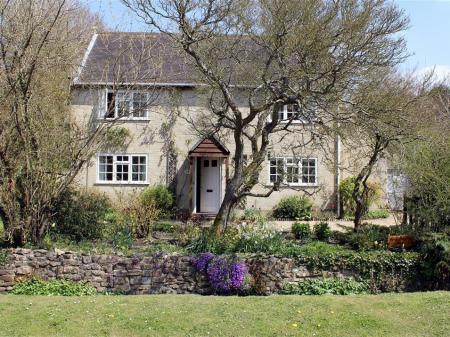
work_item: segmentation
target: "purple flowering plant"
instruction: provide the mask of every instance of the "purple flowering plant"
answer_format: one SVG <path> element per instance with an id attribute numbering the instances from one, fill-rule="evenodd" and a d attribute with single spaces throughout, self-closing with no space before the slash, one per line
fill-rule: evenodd
<path id="1" fill-rule="evenodd" d="M 216 256 L 211 253 L 203 253 L 193 259 L 193 266 L 198 271 L 206 274 L 210 286 L 218 293 L 227 294 L 235 292 L 243 288 L 245 284 L 246 277 L 248 274 L 248 269 L 244 262 L 240 261 L 235 258 L 231 258 L 223 256 Z"/>

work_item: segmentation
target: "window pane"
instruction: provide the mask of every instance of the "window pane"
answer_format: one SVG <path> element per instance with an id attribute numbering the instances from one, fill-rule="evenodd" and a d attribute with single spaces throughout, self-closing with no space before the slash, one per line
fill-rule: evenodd
<path id="1" fill-rule="evenodd" d="M 115 116 L 115 94 L 112 92 L 108 92 L 107 95 L 107 110 L 105 116 L 105 118 L 114 118 Z"/>
<path id="2" fill-rule="evenodd" d="M 217 160 L 212 160 L 211 163 L 211 167 L 217 167 Z"/>
<path id="3" fill-rule="evenodd" d="M 147 94 L 145 93 L 133 93 L 133 117 L 137 117 L 139 118 L 146 117 L 147 113 L 148 106 L 147 105 Z"/>
<path id="4" fill-rule="evenodd" d="M 145 182 L 146 180 L 146 174 L 147 170 L 146 161 L 146 157 L 144 156 L 133 156 L 132 159 L 132 181 L 141 182 Z"/>
<path id="5" fill-rule="evenodd" d="M 129 95 L 122 93 L 118 93 L 116 98 L 117 104 L 118 116 L 121 117 L 128 116 L 130 113 L 130 99 Z"/>
<path id="6" fill-rule="evenodd" d="M 204 160 L 204 167 L 209 167 L 209 160 Z"/>
<path id="7" fill-rule="evenodd" d="M 113 168 L 113 156 L 99 156 L 99 181 L 112 181 L 113 179 L 113 174 L 112 176 Z"/>

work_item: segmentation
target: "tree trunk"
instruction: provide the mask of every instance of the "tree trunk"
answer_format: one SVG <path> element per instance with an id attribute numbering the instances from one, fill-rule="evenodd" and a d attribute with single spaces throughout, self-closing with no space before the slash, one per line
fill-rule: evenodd
<path id="1" fill-rule="evenodd" d="M 232 209 L 236 202 L 234 184 L 230 184 L 227 185 L 223 201 L 222 200 L 221 206 L 214 220 L 213 225 L 213 231 L 215 236 L 218 237 L 226 230 L 228 223 L 230 214 Z"/>

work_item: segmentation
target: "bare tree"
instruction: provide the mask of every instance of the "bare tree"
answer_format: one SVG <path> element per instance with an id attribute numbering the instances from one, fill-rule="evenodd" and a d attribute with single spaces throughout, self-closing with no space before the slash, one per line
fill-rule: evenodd
<path id="1" fill-rule="evenodd" d="M 85 50 L 93 32 L 93 25 L 102 27 L 100 21 L 75 1 L 57 0 L 26 0 L 14 1 L 0 0 L 0 216 L 5 228 L 6 239 L 19 246 L 27 242 L 39 242 L 45 234 L 51 220 L 55 203 L 96 151 L 105 146 L 119 146 L 127 135 L 116 127 L 120 119 L 126 117 L 129 111 L 105 123 L 96 116 L 88 123 L 80 124 L 70 109 L 72 77 L 80 63 Z M 117 76 L 112 86 L 118 87 L 118 72 L 114 72 Z M 105 112 L 103 120 L 110 114 Z"/>
<path id="2" fill-rule="evenodd" d="M 393 66 L 404 58 L 404 42 L 398 33 L 405 29 L 408 23 L 402 12 L 388 1 L 380 0 L 366 1 L 344 0 L 339 1 L 223 0 L 121 0 L 148 24 L 150 28 L 166 34 L 191 60 L 210 92 L 211 131 L 230 130 L 234 144 L 234 171 L 227 183 L 224 198 L 214 223 L 217 233 L 226 226 L 230 212 L 234 205 L 246 196 L 267 197 L 277 188 L 277 183 L 265 193 L 255 194 L 252 189 L 258 181 L 261 167 L 266 157 L 272 134 L 291 130 L 291 123 L 279 123 L 278 110 L 285 104 L 299 104 L 301 114 L 306 112 L 311 104 L 320 107 L 321 114 L 316 121 L 317 125 L 329 130 L 331 121 L 338 117 L 334 108 L 339 99 L 347 95 L 369 71 L 382 66 Z M 251 160 L 244 161 L 246 145 L 251 148 Z M 306 121 L 309 116 L 302 116 Z"/>
<path id="3" fill-rule="evenodd" d="M 402 76 L 391 69 L 381 69 L 367 77 L 366 83 L 361 83 L 349 99 L 343 99 L 339 110 L 347 117 L 341 120 L 339 131 L 343 142 L 352 155 L 352 158 L 360 164 L 356 178 L 352 197 L 355 203 L 354 220 L 354 229 L 358 231 L 363 216 L 367 211 L 366 207 L 370 192 L 370 188 L 367 183 L 380 159 L 388 157 L 394 162 L 394 157 L 402 153 L 406 145 L 418 139 L 418 135 L 416 126 L 421 113 L 428 83 L 428 78 L 421 81 L 418 81 L 410 76 Z"/>

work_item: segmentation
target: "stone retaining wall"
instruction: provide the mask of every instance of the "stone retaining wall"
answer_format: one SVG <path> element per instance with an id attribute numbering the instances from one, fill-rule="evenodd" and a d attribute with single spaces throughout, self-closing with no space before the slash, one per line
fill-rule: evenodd
<path id="1" fill-rule="evenodd" d="M 206 294 L 211 292 L 205 279 L 201 274 L 197 273 L 191 265 L 191 257 L 174 254 L 166 254 L 160 253 L 149 256 L 141 256 L 127 257 L 103 255 L 92 255 L 69 252 L 21 249 L 10 249 L 8 255 L 8 261 L 6 265 L 0 267 L 0 293 L 10 291 L 16 281 L 35 275 L 45 279 L 57 278 L 78 281 L 87 281 L 99 291 L 119 292 L 129 294 L 191 293 Z M 306 278 L 312 278 L 324 276 L 357 276 L 350 271 L 323 271 L 311 272 L 305 265 L 299 264 L 296 259 L 271 256 L 255 256 L 245 258 L 249 271 L 257 280 L 261 293 L 269 294 L 278 292 L 286 282 L 299 281 Z"/>

